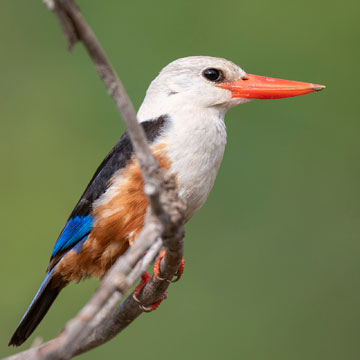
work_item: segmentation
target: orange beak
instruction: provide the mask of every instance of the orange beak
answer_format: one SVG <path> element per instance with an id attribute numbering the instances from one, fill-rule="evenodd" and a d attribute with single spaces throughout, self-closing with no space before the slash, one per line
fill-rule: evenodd
<path id="1" fill-rule="evenodd" d="M 224 83 L 217 87 L 231 91 L 233 98 L 266 99 L 275 99 L 292 97 L 322 90 L 325 86 L 316 84 L 285 80 L 249 74 L 246 74 L 246 78 Z"/>

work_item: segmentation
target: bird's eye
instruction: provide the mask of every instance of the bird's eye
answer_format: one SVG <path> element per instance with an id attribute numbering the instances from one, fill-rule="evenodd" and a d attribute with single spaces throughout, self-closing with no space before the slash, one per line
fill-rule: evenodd
<path id="1" fill-rule="evenodd" d="M 223 75 L 221 71 L 217 69 L 213 68 L 208 68 L 203 71 L 202 75 L 207 79 L 214 82 L 217 82 L 223 79 Z"/>

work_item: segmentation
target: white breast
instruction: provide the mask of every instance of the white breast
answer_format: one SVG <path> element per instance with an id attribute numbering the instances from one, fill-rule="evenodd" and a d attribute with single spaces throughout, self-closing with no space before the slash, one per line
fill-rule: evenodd
<path id="1" fill-rule="evenodd" d="M 213 109 L 206 109 L 196 113 L 182 109 L 180 113 L 170 115 L 170 124 L 161 141 L 166 143 L 167 154 L 172 162 L 171 171 L 176 174 L 179 187 L 179 195 L 183 198 L 187 205 L 187 220 L 192 217 L 197 210 L 204 204 L 210 192 L 215 180 L 223 156 L 226 143 L 226 130 L 224 122 L 224 114 Z"/>

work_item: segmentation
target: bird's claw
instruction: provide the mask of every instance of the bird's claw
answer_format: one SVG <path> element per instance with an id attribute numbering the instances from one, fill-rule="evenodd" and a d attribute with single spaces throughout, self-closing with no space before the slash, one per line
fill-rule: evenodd
<path id="1" fill-rule="evenodd" d="M 150 312 L 156 310 L 164 299 L 166 299 L 168 293 L 166 291 L 162 296 L 162 297 L 153 304 L 149 306 L 145 306 L 138 298 L 138 296 L 145 285 L 151 278 L 150 274 L 146 272 L 144 272 L 141 277 L 141 279 L 142 279 L 140 283 L 135 289 L 133 293 L 133 297 L 134 301 L 138 303 L 140 308 L 141 309 L 145 312 Z"/>
<path id="2" fill-rule="evenodd" d="M 154 277 L 159 280 L 164 281 L 171 283 L 179 281 L 184 271 L 185 263 L 184 257 L 183 257 L 180 265 L 175 275 L 176 276 L 175 278 L 171 280 L 163 278 L 160 275 L 160 264 L 161 260 L 165 255 L 166 250 L 164 249 L 163 249 L 160 254 L 155 264 L 153 269 Z"/>

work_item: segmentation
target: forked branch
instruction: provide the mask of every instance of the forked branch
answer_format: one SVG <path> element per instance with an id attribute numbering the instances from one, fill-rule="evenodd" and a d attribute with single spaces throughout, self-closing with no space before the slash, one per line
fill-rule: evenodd
<path id="1" fill-rule="evenodd" d="M 143 130 L 136 120 L 136 112 L 122 84 L 108 60 L 95 35 L 82 16 L 73 0 L 44 0 L 47 7 L 55 13 L 65 34 L 70 50 L 78 40 L 83 43 L 108 91 L 113 98 L 119 111 L 123 118 L 137 157 L 140 163 L 144 180 L 144 191 L 149 201 L 144 227 L 131 248 L 119 258 L 105 276 L 96 292 L 75 318 L 68 322 L 65 328 L 58 336 L 44 344 L 6 358 L 10 360 L 25 359 L 29 360 L 48 359 L 70 359 L 74 356 L 85 352 L 106 342 L 115 336 L 139 316 L 144 311 L 130 294 L 119 306 L 115 307 L 159 253 L 164 246 L 167 251 L 160 265 L 162 281 L 153 277 L 144 287 L 138 297 L 144 306 L 149 306 L 162 297 L 179 266 L 183 255 L 184 219 L 185 206 L 178 196 L 174 177 L 161 169 L 150 150 Z"/>

